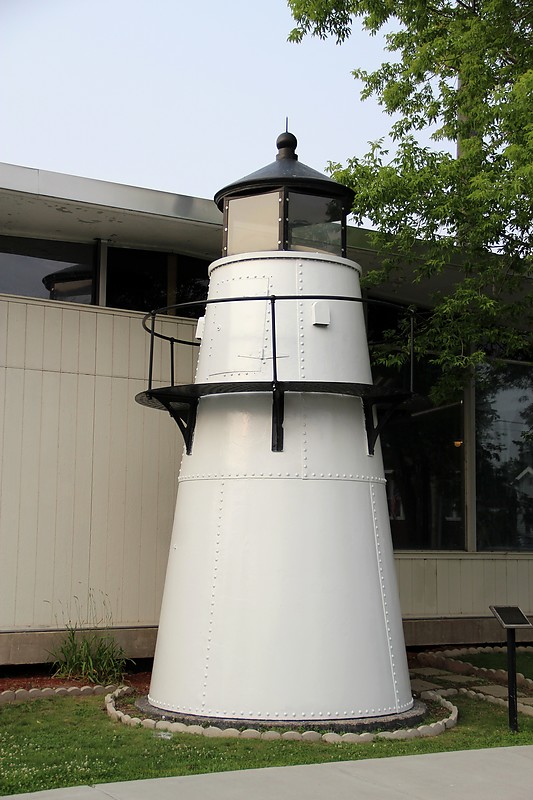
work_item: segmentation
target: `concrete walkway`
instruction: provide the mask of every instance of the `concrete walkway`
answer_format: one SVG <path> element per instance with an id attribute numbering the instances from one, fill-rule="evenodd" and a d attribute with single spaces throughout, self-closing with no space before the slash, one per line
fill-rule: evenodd
<path id="1" fill-rule="evenodd" d="M 249 770 L 147 780 L 101 784 L 92 787 L 84 786 L 10 796 L 19 800 L 137 800 L 257 800 L 388 800 L 529 800 L 533 797 L 533 746 L 524 746 L 466 751 L 288 767 Z"/>

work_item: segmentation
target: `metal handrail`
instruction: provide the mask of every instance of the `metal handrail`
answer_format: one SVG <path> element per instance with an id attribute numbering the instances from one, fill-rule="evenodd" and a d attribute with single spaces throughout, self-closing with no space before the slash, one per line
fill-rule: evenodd
<path id="1" fill-rule="evenodd" d="M 270 303 L 272 320 L 272 380 L 274 387 L 277 383 L 277 355 L 276 314 L 275 305 L 277 301 L 300 300 L 324 300 L 353 302 L 385 306 L 397 309 L 401 308 L 405 313 L 410 315 L 410 334 L 409 338 L 410 352 L 410 391 L 413 392 L 414 382 L 414 317 L 417 310 L 411 306 L 407 308 L 397 303 L 377 299 L 338 295 L 272 295 L 221 298 L 192 301 L 165 306 L 148 312 L 142 319 L 142 327 L 150 336 L 148 391 L 152 389 L 154 349 L 155 338 L 170 342 L 170 368 L 171 386 L 175 386 L 174 344 L 183 344 L 188 346 L 199 347 L 200 343 L 182 339 L 155 331 L 156 316 L 172 310 L 175 311 L 217 304 L 235 302 L 266 301 Z M 151 327 L 146 323 L 151 319 Z"/>

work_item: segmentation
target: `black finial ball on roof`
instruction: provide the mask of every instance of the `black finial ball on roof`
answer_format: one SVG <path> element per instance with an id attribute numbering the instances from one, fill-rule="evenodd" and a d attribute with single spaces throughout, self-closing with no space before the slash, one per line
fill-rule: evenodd
<path id="1" fill-rule="evenodd" d="M 293 134 L 287 131 L 279 135 L 276 141 L 276 145 L 278 149 L 277 160 L 288 158 L 289 159 L 297 160 L 298 158 L 295 152 L 297 145 L 297 139 Z"/>
<path id="2" fill-rule="evenodd" d="M 293 133 L 286 131 L 278 136 L 276 142 L 278 153 L 275 161 L 256 171 L 228 185 L 216 193 L 214 199 L 219 209 L 223 211 L 225 201 L 233 198 L 257 195 L 276 190 L 292 190 L 329 198 L 339 198 L 349 206 L 353 203 L 354 192 L 350 188 L 339 183 L 300 162 L 296 153 L 297 140 Z"/>

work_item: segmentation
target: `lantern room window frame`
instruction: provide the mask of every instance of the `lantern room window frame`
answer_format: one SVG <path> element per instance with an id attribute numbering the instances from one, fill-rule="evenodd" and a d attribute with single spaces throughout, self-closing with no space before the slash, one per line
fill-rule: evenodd
<path id="1" fill-rule="evenodd" d="M 278 212 L 277 229 L 277 251 L 291 251 L 296 252 L 299 248 L 290 247 L 291 238 L 290 201 L 292 195 L 296 194 L 329 201 L 338 204 L 340 212 L 338 223 L 340 227 L 340 253 L 337 248 L 333 249 L 317 248 L 312 251 L 328 253 L 346 258 L 347 248 L 347 218 L 349 211 L 343 199 L 333 194 L 323 193 L 307 190 L 303 187 L 290 185 L 277 188 L 271 187 L 263 193 L 249 192 L 227 196 L 223 202 L 223 257 L 249 251 L 237 249 L 229 249 L 229 242 L 231 218 L 230 204 L 235 200 L 251 199 L 269 194 L 278 194 L 278 205 L 282 210 Z M 250 252 L 259 252 L 255 247 Z M 325 218 L 324 223 L 328 222 Z"/>

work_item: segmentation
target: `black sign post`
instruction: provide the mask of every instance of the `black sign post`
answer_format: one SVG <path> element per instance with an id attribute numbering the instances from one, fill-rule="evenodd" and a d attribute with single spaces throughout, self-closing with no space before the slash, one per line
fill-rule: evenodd
<path id="1" fill-rule="evenodd" d="M 516 658 L 516 641 L 515 628 L 530 628 L 532 625 L 526 616 L 518 606 L 490 606 L 489 608 L 502 627 L 507 630 L 507 662 L 508 684 L 508 701 L 509 723 L 510 730 L 514 732 L 518 732 L 517 697 Z"/>

